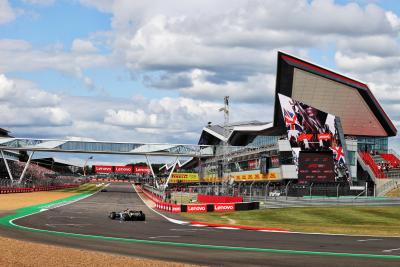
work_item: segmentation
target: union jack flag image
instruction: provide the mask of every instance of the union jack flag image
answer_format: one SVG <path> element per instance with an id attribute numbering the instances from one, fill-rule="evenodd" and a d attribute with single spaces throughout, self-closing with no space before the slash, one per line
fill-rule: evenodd
<path id="1" fill-rule="evenodd" d="M 344 164 L 345 162 L 345 157 L 344 153 L 343 148 L 342 146 L 335 146 L 337 147 L 332 147 L 330 148 L 333 152 L 335 155 L 335 159 L 337 162 L 341 162 L 341 160 Z"/>
<path id="2" fill-rule="evenodd" d="M 286 110 L 285 108 L 284 111 L 285 124 L 288 130 L 296 130 L 300 132 L 303 130 L 301 126 L 298 122 L 297 116 L 296 114 Z"/>

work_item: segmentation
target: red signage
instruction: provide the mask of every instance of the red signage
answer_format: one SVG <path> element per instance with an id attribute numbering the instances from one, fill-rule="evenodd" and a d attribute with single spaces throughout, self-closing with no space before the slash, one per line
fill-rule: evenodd
<path id="1" fill-rule="evenodd" d="M 271 156 L 271 167 L 274 168 L 279 167 L 279 160 L 278 156 Z"/>
<path id="2" fill-rule="evenodd" d="M 318 140 L 331 140 L 331 134 L 327 133 L 323 133 L 325 134 L 318 134 Z"/>
<path id="3" fill-rule="evenodd" d="M 113 172 L 113 166 L 105 166 L 95 165 L 95 172 L 98 173 L 109 173 Z"/>
<path id="4" fill-rule="evenodd" d="M 314 134 L 307 134 L 303 133 L 299 135 L 297 140 L 300 142 L 301 141 L 307 140 L 310 141 L 312 139 L 313 135 Z"/>
<path id="5" fill-rule="evenodd" d="M 172 208 L 171 212 L 181 212 L 181 205 L 172 205 L 171 204 Z"/>
<path id="6" fill-rule="evenodd" d="M 149 167 L 147 166 L 134 166 L 134 173 L 145 174 L 149 174 L 151 171 Z"/>
<path id="7" fill-rule="evenodd" d="M 207 208 L 205 204 L 197 204 L 192 205 L 187 205 L 187 212 L 197 213 L 198 212 L 207 212 Z"/>
<path id="8" fill-rule="evenodd" d="M 131 167 L 133 166 L 115 166 L 114 172 L 117 173 L 121 173 L 128 174 L 132 173 L 133 168 Z"/>
<path id="9" fill-rule="evenodd" d="M 256 160 L 250 160 L 249 159 L 248 164 L 249 169 L 255 169 L 256 167 Z"/>
<path id="10" fill-rule="evenodd" d="M 231 203 L 225 203 L 223 204 L 214 204 L 214 211 L 217 212 L 225 212 L 234 211 L 235 209 L 235 204 Z"/>

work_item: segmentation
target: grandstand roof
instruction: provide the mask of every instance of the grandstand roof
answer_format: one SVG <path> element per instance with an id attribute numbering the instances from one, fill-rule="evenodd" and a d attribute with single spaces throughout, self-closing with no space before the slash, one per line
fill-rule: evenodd
<path id="1" fill-rule="evenodd" d="M 65 167 L 83 167 L 83 165 L 84 164 L 80 165 L 73 164 L 67 160 L 51 157 L 46 157 L 48 158 L 40 158 L 32 159 L 32 162 L 36 162 L 41 163 L 44 165 L 51 165 Z"/>
<path id="2" fill-rule="evenodd" d="M 0 137 L 13 137 L 9 135 L 10 131 L 6 130 L 7 129 L 0 128 Z"/>
<path id="3" fill-rule="evenodd" d="M 319 66 L 282 52 L 278 52 L 278 59 L 274 119 L 274 126 L 284 129 L 284 124 L 278 97 L 278 93 L 282 94 L 336 116 L 340 117 L 343 129 L 345 135 L 366 136 L 396 136 L 397 130 L 390 119 L 384 111 L 366 84 L 338 73 Z"/>
<path id="4" fill-rule="evenodd" d="M 205 127 L 204 127 L 198 142 L 199 145 L 216 145 L 222 143 L 220 142 L 228 141 L 229 144 L 234 145 L 240 145 L 240 140 L 242 136 L 247 136 L 247 132 L 256 132 L 267 129 L 272 126 L 272 123 L 261 122 L 256 120 L 251 121 L 246 121 L 230 123 L 227 126 L 227 136 L 225 136 L 224 131 L 224 127 L 221 125 L 213 125 L 211 124 Z"/>

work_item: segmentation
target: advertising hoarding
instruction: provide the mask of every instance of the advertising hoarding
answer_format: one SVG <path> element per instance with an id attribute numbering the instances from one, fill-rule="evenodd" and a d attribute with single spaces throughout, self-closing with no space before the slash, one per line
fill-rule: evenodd
<path id="1" fill-rule="evenodd" d="M 150 168 L 147 166 L 134 166 L 134 170 L 133 168 L 134 173 L 139 174 L 150 174 L 151 172 Z"/>
<path id="2" fill-rule="evenodd" d="M 94 168 L 95 172 L 98 173 L 112 173 L 113 171 L 113 166 L 107 166 L 99 165 L 95 165 Z"/>
<path id="3" fill-rule="evenodd" d="M 217 204 L 214 204 L 214 211 L 217 212 L 224 212 L 235 211 L 235 204 L 233 203 L 222 203 Z"/>
<path id="4" fill-rule="evenodd" d="M 133 169 L 132 166 L 115 166 L 114 168 L 114 172 L 116 173 L 131 174 Z"/>

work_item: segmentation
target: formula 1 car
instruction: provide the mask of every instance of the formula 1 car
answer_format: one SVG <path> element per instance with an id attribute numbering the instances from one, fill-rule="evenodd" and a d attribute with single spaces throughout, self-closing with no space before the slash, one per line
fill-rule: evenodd
<path id="1" fill-rule="evenodd" d="M 145 215 L 142 211 L 128 210 L 123 210 L 125 211 L 117 212 L 110 212 L 109 217 L 109 218 L 114 220 L 129 221 L 145 221 Z"/>

